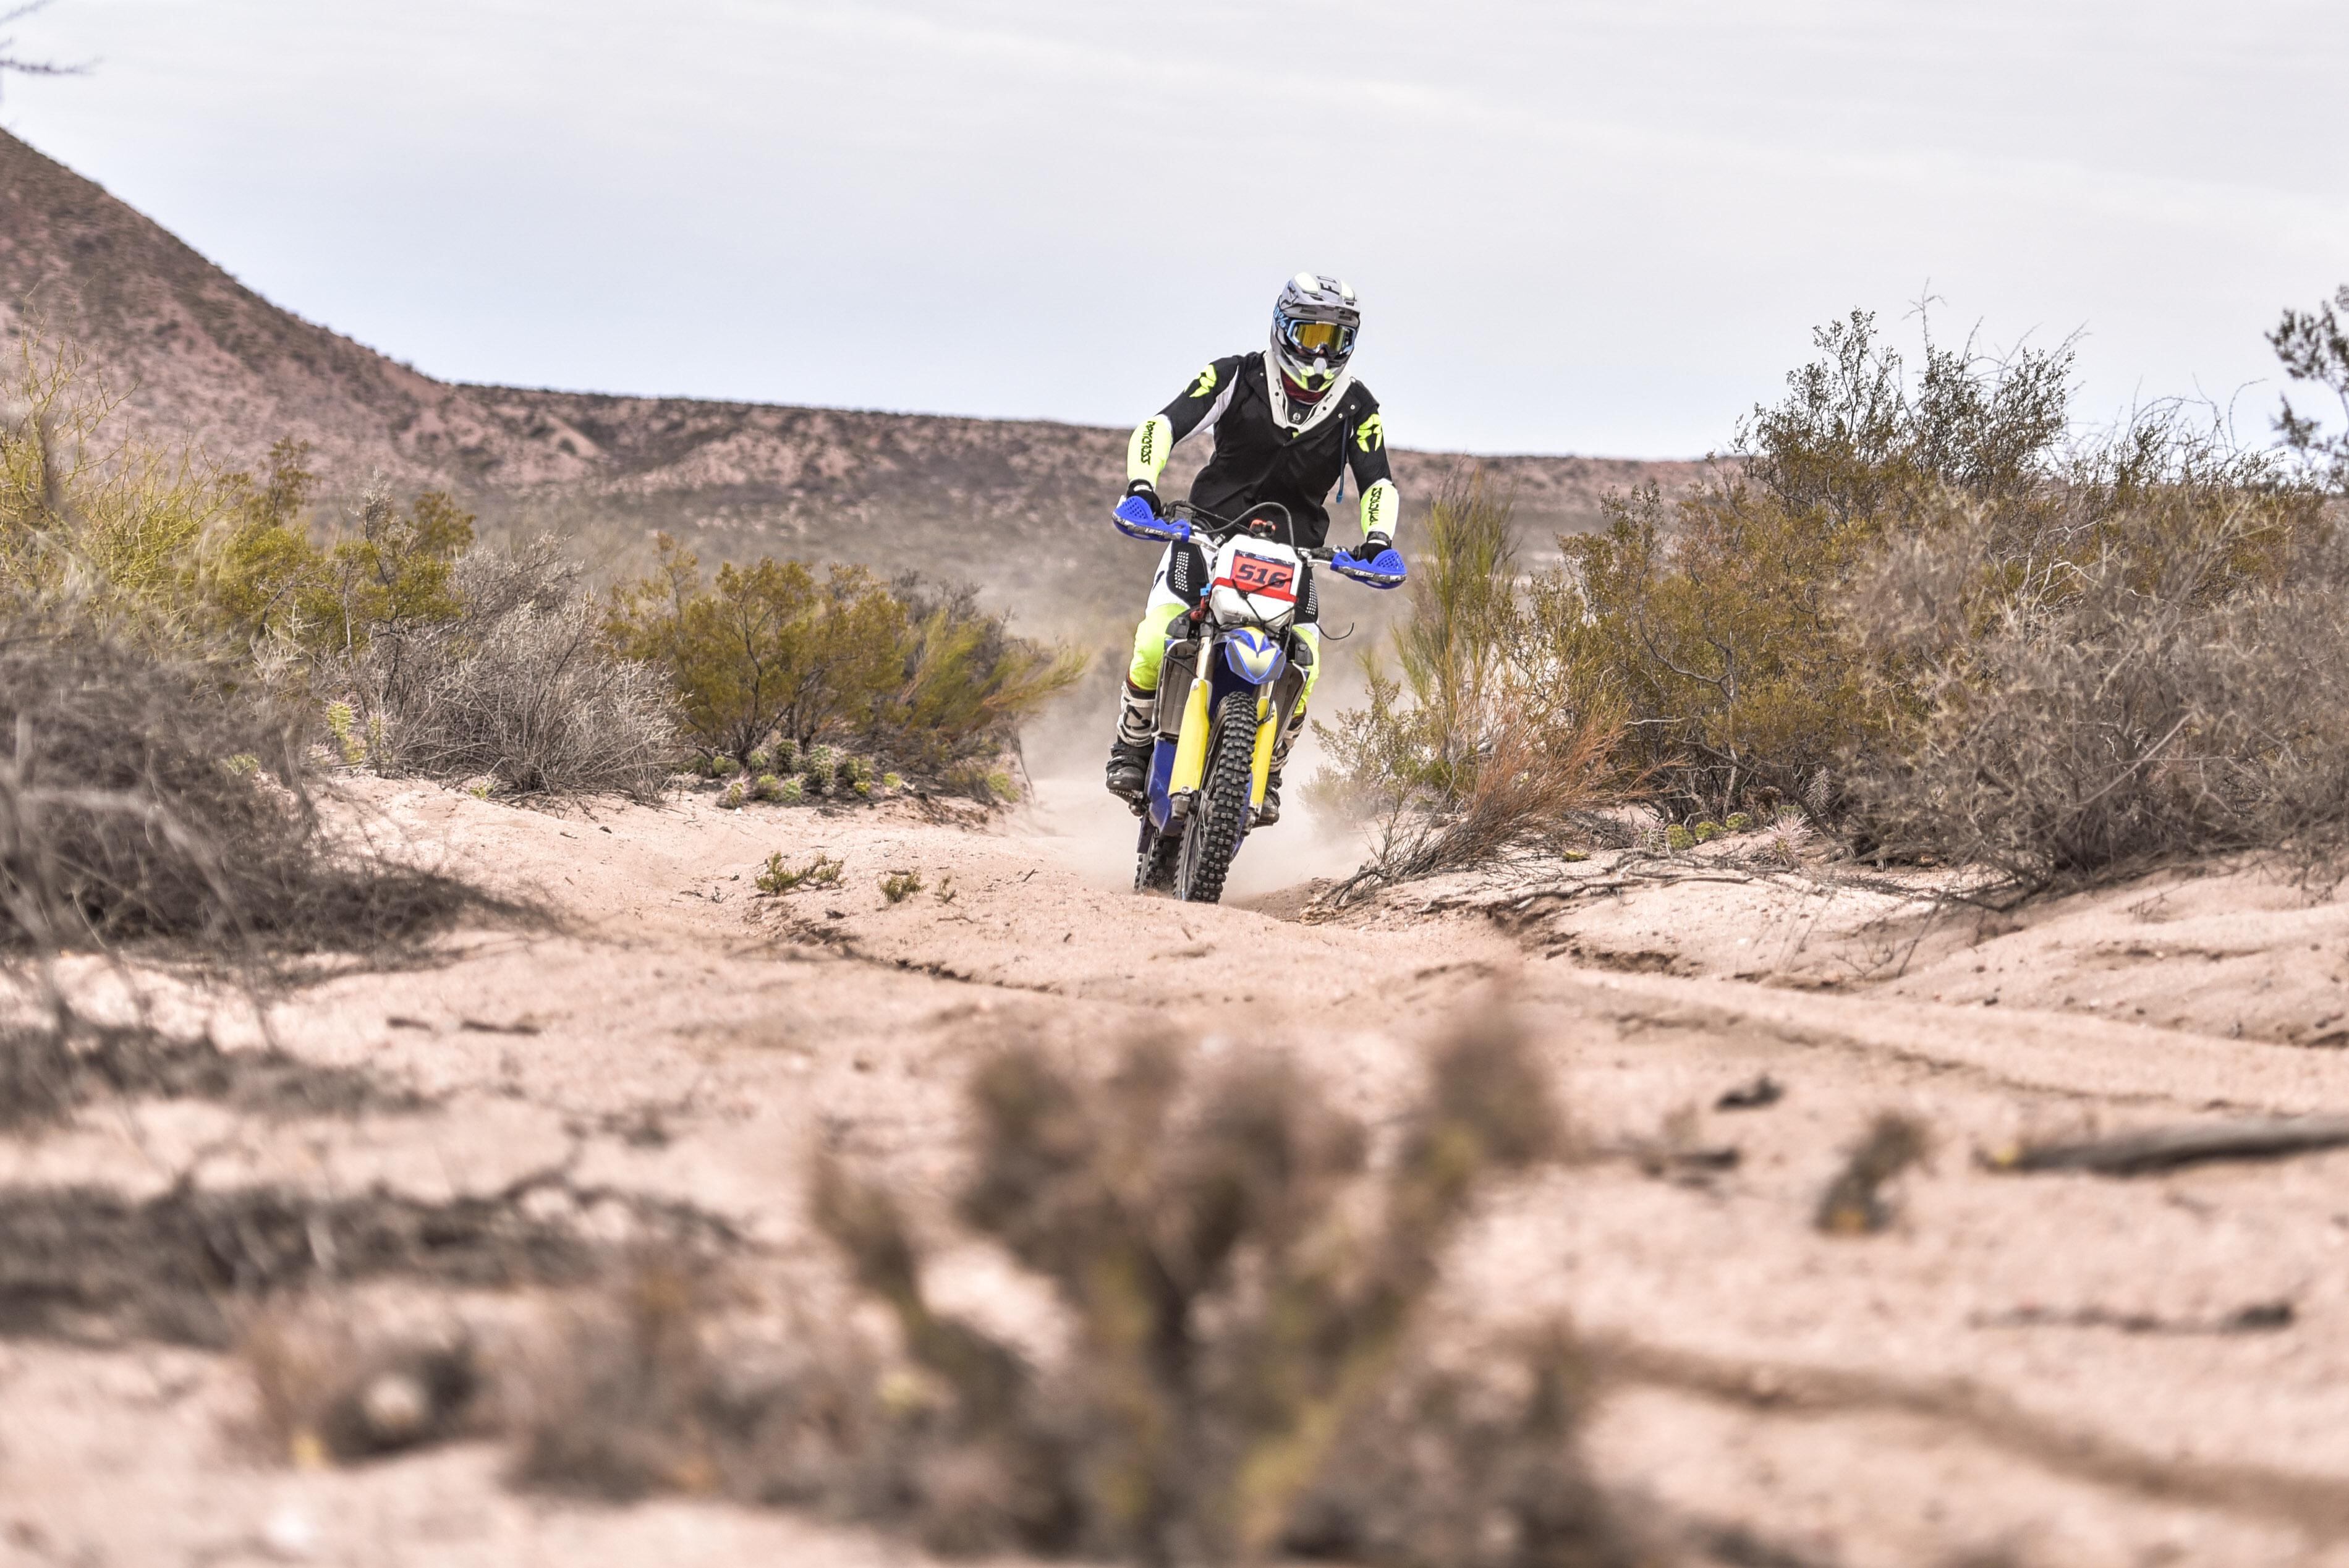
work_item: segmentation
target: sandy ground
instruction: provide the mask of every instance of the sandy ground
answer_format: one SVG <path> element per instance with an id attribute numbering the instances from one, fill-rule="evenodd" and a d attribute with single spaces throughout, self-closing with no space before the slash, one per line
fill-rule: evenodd
<path id="1" fill-rule="evenodd" d="M 1589 1146 L 1736 1150 L 1733 1170 L 1600 1159 L 1499 1193 L 1454 1260 L 1442 1310 L 1492 1323 L 1569 1313 L 1612 1370 L 1591 1455 L 1638 1511 L 1744 1528 L 1785 1554 L 1716 1560 L 1900 1566 L 1990 1553 L 2026 1564 L 2349 1563 L 2349 1151 L 2137 1178 L 1999 1174 L 1975 1157 L 2019 1140 L 2239 1114 L 2349 1110 L 2349 903 L 2249 868 L 2216 868 L 2011 913 L 1951 913 L 1918 881 L 1840 873 L 1752 835 L 1672 861 L 1619 855 L 1411 885 L 1335 917 L 1301 919 L 1300 879 L 1341 872 L 1351 855 L 1295 820 L 1249 844 L 1230 907 L 1185 906 L 1129 894 L 1131 822 L 1083 786 L 1046 783 L 1040 808 L 992 824 L 890 811 L 714 810 L 706 796 L 556 817 L 415 786 L 355 785 L 378 826 L 422 855 L 554 910 L 553 928 L 468 930 L 405 970 L 326 973 L 272 1004 L 266 1035 L 296 1058 L 424 1099 L 334 1112 L 134 1097 L 90 1106 L 65 1129 L 0 1140 L 0 1199 L 232 1191 L 264 1183 L 438 1202 L 533 1182 L 550 1216 L 621 1240 L 657 1205 L 689 1206 L 770 1259 L 813 1258 L 798 1194 L 808 1152 L 823 1140 L 936 1193 L 955 1174 L 957 1090 L 968 1065 L 1012 1035 L 1098 1061 L 1136 1026 L 1172 1026 L 1209 1056 L 1258 1038 L 1294 1047 L 1372 1119 L 1413 1091 L 1423 1046 L 1467 1005 L 1497 991 L 1522 1010 Z M 0 1565 L 841 1563 L 926 1563 L 903 1541 L 788 1515 L 680 1501 L 616 1510 L 513 1493 L 486 1441 L 345 1470 L 294 1470 L 249 1434 L 250 1382 L 236 1357 L 54 1314 L 0 1326 Z M 1845 1150 L 1885 1109 L 1921 1119 L 1935 1142 L 1886 1234 L 1830 1239 L 1809 1221 Z M 265 1043 L 233 992 L 157 975 L 168 1015 L 244 1050 Z M 845 861 L 839 889 L 761 898 L 750 880 L 769 851 Z M 489 1321 L 527 1320 L 532 1293 L 473 1288 L 462 1299 Z M 1767 1075 L 1784 1096 L 1758 1109 L 1719 1109 L 1723 1094 Z M 914 870 L 926 890 L 891 906 L 876 882 Z"/>

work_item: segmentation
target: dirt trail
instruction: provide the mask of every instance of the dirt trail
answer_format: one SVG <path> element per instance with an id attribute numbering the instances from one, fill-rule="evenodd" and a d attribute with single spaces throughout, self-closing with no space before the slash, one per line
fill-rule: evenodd
<path id="1" fill-rule="evenodd" d="M 1411 1090 L 1423 1046 L 1467 1004 L 1497 988 L 1523 1009 L 1591 1149 L 1646 1147 L 1651 1159 L 1597 1158 L 1500 1196 L 1453 1264 L 1444 1311 L 1499 1321 L 1564 1310 L 1604 1347 L 1613 1382 L 1592 1446 L 1604 1474 L 1660 1511 L 1744 1528 L 1801 1562 L 1909 1565 L 1994 1548 L 2027 1563 L 2349 1563 L 2349 1153 L 2131 1179 L 1996 1174 L 1973 1157 L 2023 1137 L 2249 1111 L 2349 1110 L 2349 1057 L 2336 1050 L 2349 908 L 2243 872 L 2166 881 L 1994 922 L 1930 921 L 1909 889 L 1716 868 L 1720 881 L 1645 882 L 1591 865 L 1417 885 L 1324 924 L 1124 893 L 1129 827 L 1053 787 L 1050 817 L 990 825 L 896 814 L 714 810 L 704 798 L 562 818 L 425 788 L 363 784 L 382 831 L 559 913 L 557 930 L 470 932 L 419 968 L 325 975 L 274 1006 L 268 1037 L 310 1068 L 362 1071 L 387 1093 L 316 1110 L 201 1098 L 109 1099 L 44 1136 L 0 1140 L 0 1198 L 21 1208 L 74 1189 L 132 1206 L 295 1191 L 365 1214 L 386 1288 L 446 1289 L 516 1321 L 566 1267 L 559 1249 L 506 1278 L 404 1263 L 399 1215 L 474 1213 L 484 1236 L 537 1224 L 600 1240 L 705 1226 L 779 1260 L 818 1256 L 801 1215 L 800 1176 L 819 1140 L 881 1161 L 930 1192 L 953 1176 L 958 1087 L 967 1065 L 1013 1035 L 1097 1060 L 1133 1027 L 1171 1026 L 1210 1055 L 1261 1037 L 1297 1049 L 1373 1120 Z M 125 1319 L 93 1299 L 75 1316 L 0 1321 L 0 1563 L 898 1563 L 927 1561 L 904 1542 L 788 1516 L 681 1501 L 614 1511 L 514 1496 L 486 1443 L 346 1470 L 293 1471 L 239 1435 L 249 1392 L 218 1334 Z M 1865 1240 L 1822 1237 L 1808 1222 L 1844 1150 L 1886 1108 L 1926 1121 L 1937 1151 L 1903 1182 L 1896 1228 Z M 169 1012 L 241 1052 L 264 1043 L 234 998 L 177 984 Z M 769 852 L 844 862 L 839 887 L 760 898 L 751 879 Z M 1299 835 L 1264 842 L 1251 890 L 1343 860 Z M 290 1279 L 358 1278 L 363 1262 L 295 1245 L 264 1255 Z M 1754 1109 L 1715 1109 L 1723 1094 L 1767 1075 L 1785 1095 Z M 876 886 L 889 872 L 917 873 L 924 890 L 893 906 Z M 1737 1150 L 1728 1171 L 1671 1159 L 1691 1147 Z M 0 1300 L 33 1288 L 0 1262 Z"/>

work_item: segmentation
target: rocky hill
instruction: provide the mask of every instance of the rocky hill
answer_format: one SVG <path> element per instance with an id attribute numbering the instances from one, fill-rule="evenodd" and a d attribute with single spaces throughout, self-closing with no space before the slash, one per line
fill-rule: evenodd
<path id="1" fill-rule="evenodd" d="M 283 436 L 310 441 L 331 486 L 347 490 L 378 469 L 400 487 L 452 489 L 494 530 L 568 531 L 610 562 L 638 556 L 653 530 L 674 531 L 710 559 L 785 553 L 968 578 L 1045 609 L 1132 598 L 1142 552 L 1102 526 L 1098 511 L 1122 485 L 1123 431 L 1075 426 L 446 384 L 272 304 L 125 203 L 19 140 L 0 132 L 0 334 L 67 339 L 86 353 L 93 377 L 128 397 L 123 416 L 151 439 L 191 439 L 222 464 L 250 464 Z M 1671 489 L 1687 481 L 1695 465 L 1558 457 L 1486 458 L 1487 471 L 1516 490 L 1528 543 L 1590 524 L 1605 490 L 1656 480 Z M 1394 463 L 1407 499 L 1422 502 L 1461 458 L 1398 450 Z"/>

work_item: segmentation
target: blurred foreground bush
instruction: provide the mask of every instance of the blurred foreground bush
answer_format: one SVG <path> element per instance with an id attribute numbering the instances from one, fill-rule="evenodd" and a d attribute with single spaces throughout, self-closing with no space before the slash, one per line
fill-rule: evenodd
<path id="1" fill-rule="evenodd" d="M 525 1387 L 516 1478 L 526 1484 L 622 1498 L 687 1490 L 911 1527 L 937 1552 L 1077 1554 L 1153 1564 L 1245 1563 L 1302 1553 L 1398 1568 L 1609 1568 L 1640 1560 L 1584 1463 L 1580 1432 L 1594 1403 L 1592 1369 L 1562 1326 L 1493 1333 L 1422 1320 L 1448 1251 L 1491 1187 L 1557 1154 L 1561 1132 L 1544 1069 L 1506 1019 L 1474 1020 L 1433 1054 L 1426 1091 L 1392 1132 L 1372 1136 L 1290 1058 L 1239 1058 L 1194 1082 L 1180 1046 L 1133 1043 L 1106 1078 L 1067 1070 L 1032 1048 L 1012 1047 L 981 1068 L 970 1086 L 971 1166 L 957 1205 L 960 1220 L 1053 1293 L 1040 1340 L 1011 1343 L 932 1299 L 923 1244 L 896 1192 L 824 1158 L 812 1181 L 812 1212 L 885 1320 L 787 1301 L 781 1319 L 688 1257 L 641 1257 L 604 1300 L 574 1315 Z"/>

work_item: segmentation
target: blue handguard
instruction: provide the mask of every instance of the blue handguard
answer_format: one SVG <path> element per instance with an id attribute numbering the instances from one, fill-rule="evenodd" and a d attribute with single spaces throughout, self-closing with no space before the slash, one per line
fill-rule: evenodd
<path id="1" fill-rule="evenodd" d="M 1119 502 L 1112 511 L 1112 522 L 1119 531 L 1133 538 L 1163 542 L 1185 542 L 1190 538 L 1191 529 L 1187 521 L 1161 518 L 1153 511 L 1147 500 L 1140 495 L 1129 495 Z"/>
<path id="2" fill-rule="evenodd" d="M 1378 589 L 1392 589 L 1404 583 L 1407 576 L 1406 563 L 1400 552 L 1389 545 L 1369 561 L 1342 551 L 1336 552 L 1330 560 L 1331 569 L 1350 579 Z"/>

